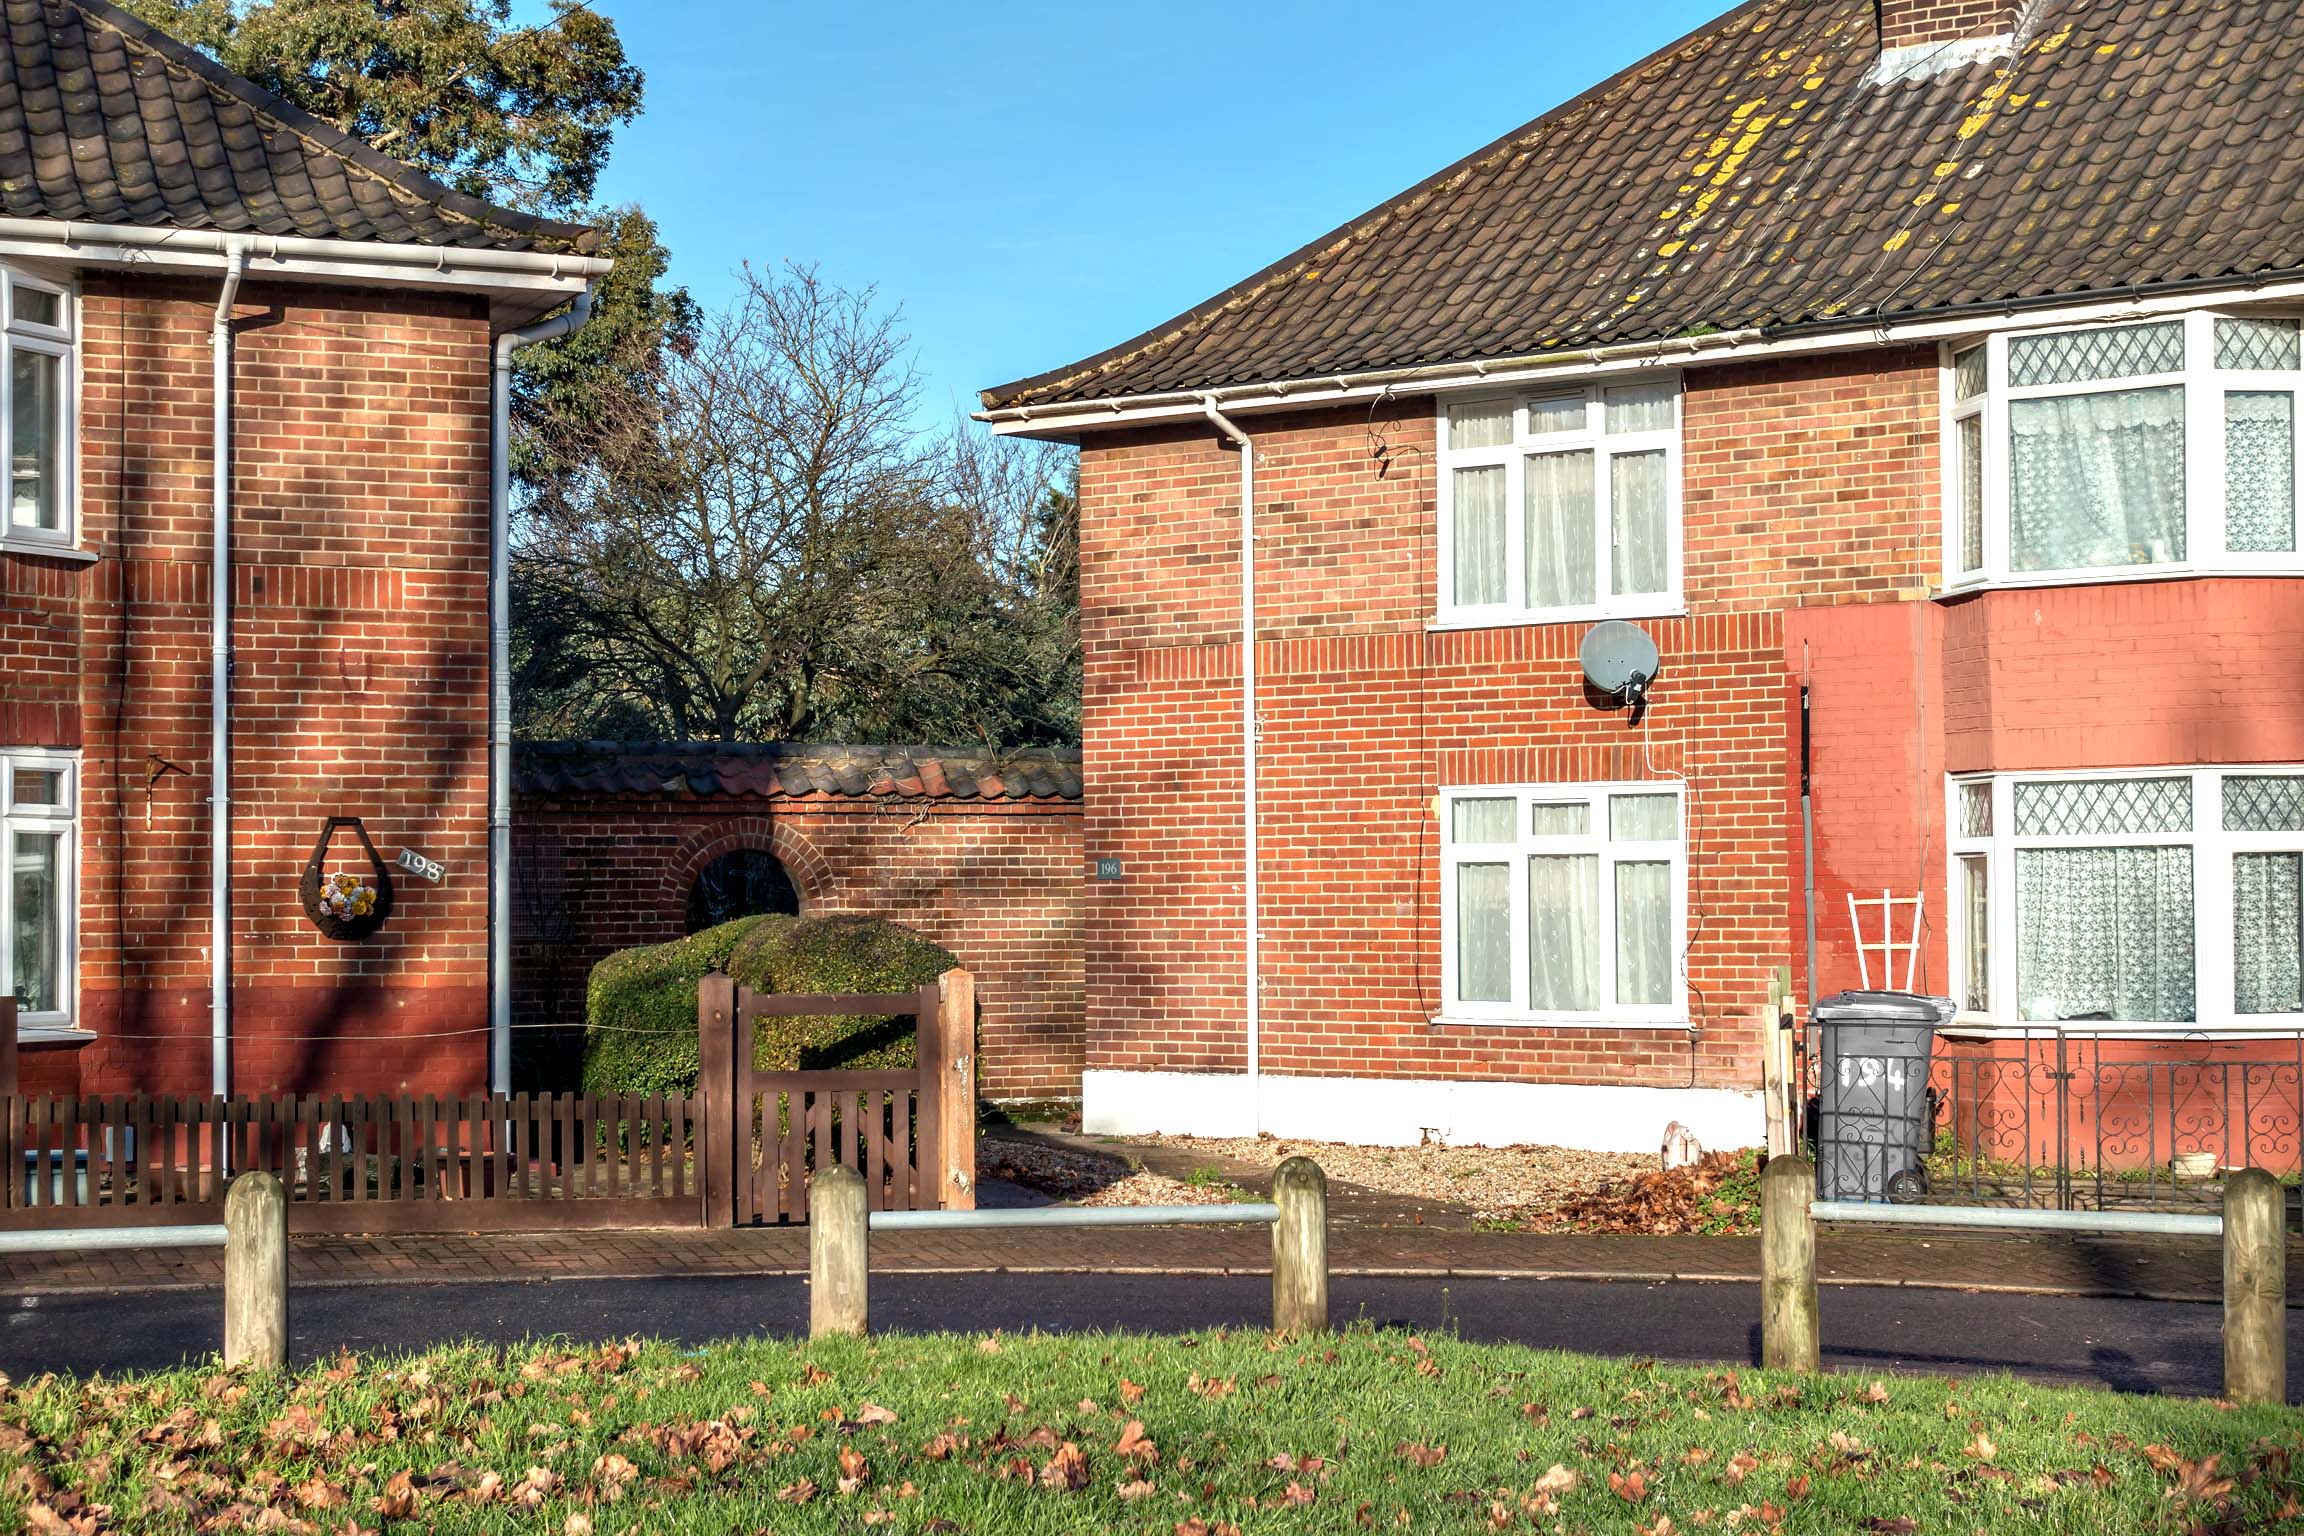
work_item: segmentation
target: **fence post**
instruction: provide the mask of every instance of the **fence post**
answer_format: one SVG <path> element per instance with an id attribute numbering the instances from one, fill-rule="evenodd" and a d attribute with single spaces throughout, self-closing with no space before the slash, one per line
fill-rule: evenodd
<path id="1" fill-rule="evenodd" d="M 286 1364 L 289 1340 L 289 1307 L 287 1238 L 288 1194 L 283 1182 L 273 1173 L 251 1170 L 232 1179 L 226 1194 L 225 1310 L 223 1360 L 227 1368 L 243 1364 L 262 1371 L 277 1370 Z"/>
<path id="2" fill-rule="evenodd" d="M 1765 1368 L 1813 1372 L 1819 1369 L 1819 1308 L 1811 1201 L 1814 1179 L 1814 1165 L 1804 1157 L 1771 1158 L 1761 1177 L 1763 1286 L 1762 1363 Z"/>
<path id="3" fill-rule="evenodd" d="M 937 979 L 937 1014 L 933 1025 L 941 1040 L 941 1068 L 935 1091 L 942 1102 L 938 1123 L 942 1142 L 939 1159 L 943 1181 L 936 1204 L 944 1209 L 976 1209 L 976 1078 L 974 1069 L 975 1001 L 973 975 L 957 967 Z M 923 1018 L 923 1030 L 931 1022 Z"/>
<path id="4" fill-rule="evenodd" d="M 869 1260 L 868 1191 L 863 1176 L 851 1166 L 836 1165 L 815 1171 L 809 1197 L 809 1235 L 811 1296 L 810 1337 L 866 1334 Z"/>
<path id="5" fill-rule="evenodd" d="M 1294 1155 L 1278 1166 L 1272 1188 L 1279 1215 L 1273 1226 L 1273 1303 L 1275 1332 L 1300 1336 L 1327 1332 L 1329 1327 L 1326 1182 L 1323 1171 L 1309 1158 Z"/>
<path id="6" fill-rule="evenodd" d="M 734 1090 L 736 987 L 731 976 L 715 971 L 701 978 L 698 988 L 698 1110 L 699 1172 L 702 1184 L 704 1224 L 721 1229 L 734 1225 L 734 1170 L 739 1129 L 749 1133 L 749 1125 L 740 1128 Z"/>
<path id="7" fill-rule="evenodd" d="M 2224 1339 L 2224 1396 L 2235 1403 L 2284 1403 L 2285 1399 L 2285 1195 L 2279 1180 L 2265 1169 L 2247 1168 L 2227 1175 L 2223 1203 Z"/>

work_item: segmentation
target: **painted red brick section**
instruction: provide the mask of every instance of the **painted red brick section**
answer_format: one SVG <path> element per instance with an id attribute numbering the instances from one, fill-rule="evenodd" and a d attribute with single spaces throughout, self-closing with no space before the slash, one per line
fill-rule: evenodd
<path id="1" fill-rule="evenodd" d="M 786 867 L 807 913 L 867 913 L 909 925 L 950 949 L 976 976 L 982 1034 L 979 1082 L 986 1096 L 1010 1100 L 1078 1096 L 1082 1054 L 1081 813 L 1077 802 L 929 801 L 821 796 L 779 801 L 720 797 L 665 800 L 637 796 L 523 793 L 515 803 L 515 1011 L 523 1021 L 574 1026 L 583 1021 L 585 979 L 593 963 L 614 950 L 681 937 L 695 876 L 713 859 L 742 848 L 770 852 Z"/>
<path id="2" fill-rule="evenodd" d="M 485 1082 L 485 794 L 488 325 L 480 301 L 250 283 L 240 294 L 234 402 L 235 603 L 235 1089 L 469 1091 Z M 209 1086 L 207 872 L 211 316 L 216 284 L 89 273 L 84 284 L 80 459 L 83 543 L 102 551 L 93 566 L 0 554 L 0 648 L 9 670 L 0 741 L 83 750 L 78 1021 L 102 1037 L 73 1058 L 83 1091 L 203 1091 Z M 449 864 L 443 886 L 403 880 L 390 924 L 364 943 L 331 943 L 304 918 L 295 884 L 327 816 L 359 815 L 386 857 L 409 845 Z M 333 864 L 349 868 L 357 850 L 338 841 Z"/>

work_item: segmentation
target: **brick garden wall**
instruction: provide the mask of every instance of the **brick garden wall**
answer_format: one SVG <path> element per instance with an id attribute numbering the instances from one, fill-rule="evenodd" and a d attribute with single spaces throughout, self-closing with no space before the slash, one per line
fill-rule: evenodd
<path id="1" fill-rule="evenodd" d="M 235 1088 L 457 1091 L 484 1084 L 486 1043 L 485 1028 L 486 599 L 488 325 L 480 301 L 250 283 L 241 291 L 235 380 Z M 210 1083 L 207 998 L 208 611 L 211 447 L 209 326 L 217 284 L 88 273 L 84 285 L 79 465 L 83 542 L 103 552 L 93 566 L 0 554 L 0 743 L 82 749 L 79 1021 L 102 1037 L 71 1060 L 27 1066 L 27 1078 L 90 1091 L 205 1091 Z M 305 921 L 294 884 L 328 814 L 361 815 L 385 856 L 408 844 L 450 864 L 443 887 L 403 882 L 391 924 L 364 944 L 332 944 Z"/>
<path id="2" fill-rule="evenodd" d="M 1774 966 L 1793 960 L 1799 888 L 1794 777 L 1795 614 L 1844 605 L 1918 606 L 1936 561 L 1936 366 L 1932 348 L 1719 368 L 1689 374 L 1683 442 L 1687 617 L 1651 623 L 1667 668 L 1643 731 L 1586 697 L 1575 655 L 1583 624 L 1427 632 L 1435 594 L 1436 448 L 1431 401 L 1249 420 L 1258 456 L 1265 1066 L 1270 1072 L 1649 1085 L 1756 1086 L 1753 1016 Z M 1237 1071 L 1245 1064 L 1241 955 L 1237 458 L 1204 428 L 1094 436 L 1082 454 L 1086 855 L 1122 859 L 1123 879 L 1089 886 L 1087 940 L 1089 1068 Z M 1578 1028 L 1433 1027 L 1440 977 L 1436 789 L 1487 783 L 1663 778 L 1690 778 L 1691 1007 L 1702 1035 Z"/>
<path id="3" fill-rule="evenodd" d="M 676 799 L 522 791 L 514 805 L 515 1015 L 522 1023 L 581 1025 L 589 968 L 609 952 L 681 937 L 695 875 L 716 857 L 745 848 L 773 853 L 791 876 L 806 914 L 864 913 L 905 923 L 951 950 L 977 977 L 982 1034 L 979 1084 L 986 1096 L 1006 1100 L 1078 1096 L 1082 1046 L 1081 819 L 1078 803 L 927 801 L 822 796 L 783 800 L 731 797 Z M 538 1070 L 568 1072 L 565 1059 Z"/>

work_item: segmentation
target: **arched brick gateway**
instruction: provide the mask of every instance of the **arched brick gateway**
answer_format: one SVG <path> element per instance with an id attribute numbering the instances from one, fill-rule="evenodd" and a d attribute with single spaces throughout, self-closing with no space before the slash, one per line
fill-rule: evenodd
<path id="1" fill-rule="evenodd" d="M 908 924 L 952 950 L 978 977 L 983 1009 L 982 1085 L 994 1099 L 1077 1096 L 1085 1010 L 1080 937 L 1083 870 L 1079 754 L 1050 748 L 1003 753 L 881 747 L 555 743 L 520 747 L 515 764 L 513 908 L 516 1022 L 580 1026 L 589 968 L 612 950 L 680 937 L 696 876 L 715 860 L 742 849 L 769 853 L 785 867 L 806 913 L 866 912 Z"/>

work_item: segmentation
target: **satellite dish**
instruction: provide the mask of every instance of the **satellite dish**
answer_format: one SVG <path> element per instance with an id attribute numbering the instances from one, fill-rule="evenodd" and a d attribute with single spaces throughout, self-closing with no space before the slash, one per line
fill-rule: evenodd
<path id="1" fill-rule="evenodd" d="M 1596 624 L 1582 641 L 1579 656 L 1587 681 L 1600 692 L 1623 700 L 1630 705 L 1636 722 L 1644 712 L 1648 688 L 1660 672 L 1660 654 L 1652 637 L 1635 624 L 1620 620 L 1609 620 Z"/>

